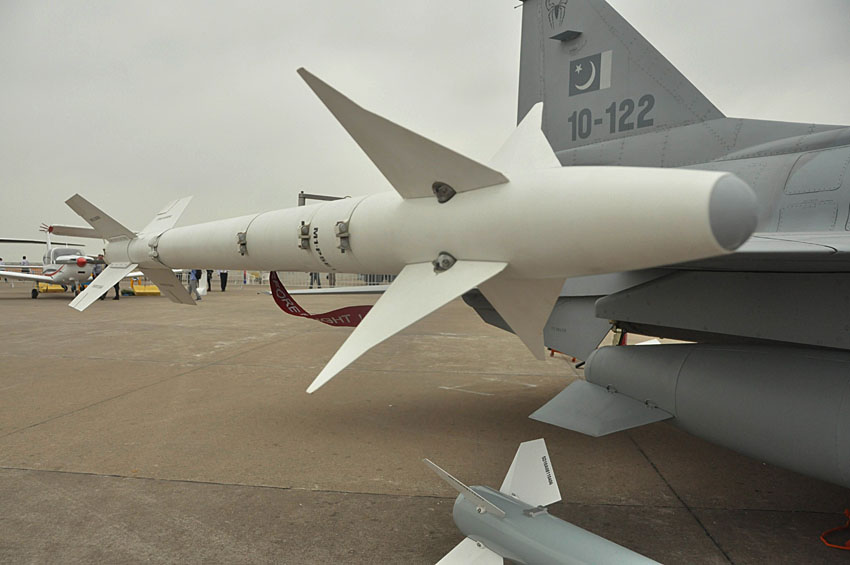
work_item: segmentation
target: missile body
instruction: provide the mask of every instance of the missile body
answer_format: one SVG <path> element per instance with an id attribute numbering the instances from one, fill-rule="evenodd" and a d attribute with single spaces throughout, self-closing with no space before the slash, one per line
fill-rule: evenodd
<path id="1" fill-rule="evenodd" d="M 724 254 L 738 247 L 750 236 L 756 225 L 756 199 L 750 188 L 733 174 L 692 170 L 612 167 L 562 167 L 540 128 L 543 104 L 533 107 L 488 166 L 478 163 L 366 110 L 302 69 L 299 73 L 389 181 L 395 191 L 181 227 L 173 227 L 189 200 L 183 199 L 169 205 L 143 230 L 133 233 L 77 194 L 66 202 L 107 241 L 106 258 L 110 265 L 91 291 L 84 291 L 70 306 L 82 311 L 129 271 L 139 267 L 171 300 L 189 305 L 195 303 L 170 273 L 172 268 L 200 268 L 400 274 L 307 390 L 315 391 L 367 350 L 476 286 L 537 358 L 544 358 L 543 329 L 567 277 L 646 268 Z"/>
<path id="2" fill-rule="evenodd" d="M 567 565 L 607 564 L 630 565 L 656 564 L 657 562 L 570 523 L 550 515 L 545 509 L 531 506 L 486 486 L 471 486 L 470 488 L 505 512 L 505 517 L 498 517 L 486 512 L 478 512 L 478 504 L 465 498 L 463 494 L 458 495 L 453 508 L 453 517 L 458 529 L 468 537 L 482 544 L 502 557 L 523 564 L 557 563 Z"/>
<path id="3" fill-rule="evenodd" d="M 569 565 L 592 564 L 643 565 L 657 562 L 549 514 L 545 506 L 561 501 L 561 495 L 544 439 L 521 443 L 499 491 L 485 486 L 468 486 L 428 459 L 424 460 L 425 464 L 459 493 L 453 508 L 454 521 L 466 538 L 440 560 L 439 565 L 497 565 L 507 559 L 524 564 L 560 564 Z"/>
<path id="4" fill-rule="evenodd" d="M 643 268 L 722 254 L 739 245 L 749 234 L 753 199 L 750 189 L 734 175 L 712 172 L 613 167 L 568 167 L 530 172 L 504 184 L 459 194 L 442 204 L 434 198 L 405 199 L 393 191 L 171 229 L 159 235 L 107 244 L 107 261 L 182 268 L 200 265 L 206 268 L 396 274 L 411 263 L 431 262 L 443 251 L 460 260 L 507 262 L 513 278 L 547 279 Z"/>

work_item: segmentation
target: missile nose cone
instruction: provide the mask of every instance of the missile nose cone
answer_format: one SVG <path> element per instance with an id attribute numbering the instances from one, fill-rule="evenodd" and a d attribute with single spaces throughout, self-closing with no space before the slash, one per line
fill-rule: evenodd
<path id="1" fill-rule="evenodd" d="M 757 203 L 755 195 L 751 188 L 743 181 L 733 174 L 728 174 L 720 178 L 714 186 L 710 195 L 709 210 L 709 219 L 712 232 L 717 242 L 724 248 L 730 251 L 735 250 L 746 241 L 755 230 L 757 222 Z"/>

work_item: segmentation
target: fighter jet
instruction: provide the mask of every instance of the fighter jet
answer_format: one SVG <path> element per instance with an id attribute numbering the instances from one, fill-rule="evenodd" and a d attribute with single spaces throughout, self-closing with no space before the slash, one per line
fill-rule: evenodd
<path id="1" fill-rule="evenodd" d="M 563 167 L 588 166 L 654 167 L 731 172 L 754 189 L 759 207 L 755 234 L 732 254 L 670 265 L 657 269 L 571 279 L 566 282 L 544 330 L 546 346 L 586 361 L 587 381 L 576 382 L 534 415 L 536 419 L 597 436 L 665 418 L 694 434 L 752 457 L 845 486 L 850 486 L 850 336 L 846 306 L 850 297 L 850 127 L 837 125 L 776 122 L 727 117 L 604 0 L 526 1 L 523 10 L 518 120 L 543 102 L 543 130 Z M 687 345 L 595 348 L 612 326 L 617 330 L 695 342 Z M 463 296 L 486 321 L 509 330 L 509 325 L 479 292 Z M 631 226 L 611 226 L 628 249 Z"/>

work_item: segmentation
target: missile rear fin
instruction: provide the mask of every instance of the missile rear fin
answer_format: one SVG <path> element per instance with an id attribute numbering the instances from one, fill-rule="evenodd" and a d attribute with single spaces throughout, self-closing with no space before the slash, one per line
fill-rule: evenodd
<path id="1" fill-rule="evenodd" d="M 77 193 L 65 202 L 70 207 L 88 223 L 97 235 L 108 241 L 125 240 L 134 240 L 140 237 Z M 83 311 L 118 282 L 137 268 L 139 264 L 126 262 L 113 262 L 68 305 L 79 311 Z M 174 275 L 171 269 L 147 265 L 140 268 L 142 273 L 154 282 L 167 297 L 174 302 L 191 305 L 196 304 L 191 296 Z M 143 231 L 143 235 L 159 235 L 174 225 L 192 198 L 186 197 L 172 202 L 162 209 Z"/>
<path id="2" fill-rule="evenodd" d="M 490 161 L 490 165 L 504 171 L 520 171 L 560 167 L 561 164 L 542 130 L 543 103 L 539 102 L 532 107 L 517 127 Z"/>
<path id="3" fill-rule="evenodd" d="M 479 289 L 500 315 L 536 358 L 541 360 L 545 359 L 544 328 L 563 287 L 564 279 L 507 279 L 507 273 L 502 273 L 479 285 Z"/>
<path id="4" fill-rule="evenodd" d="M 561 496 L 554 473 L 544 439 L 535 440 L 522 443 L 517 451 L 507 474 L 499 490 L 504 493 L 533 506 L 546 506 L 561 500 Z"/>
<path id="5" fill-rule="evenodd" d="M 121 224 L 79 195 L 80 194 L 76 194 L 66 201 L 66 204 L 86 221 L 97 233 L 102 238 L 109 241 L 124 238 L 131 240 L 135 238 L 136 234 Z"/>
<path id="6" fill-rule="evenodd" d="M 171 202 L 158 212 L 154 218 L 140 233 L 148 235 L 157 235 L 174 226 L 188 205 L 192 198 L 191 196 L 175 200 Z"/>
<path id="7" fill-rule="evenodd" d="M 114 263 L 110 265 L 99 275 L 78 295 L 74 299 L 69 305 L 73 308 L 79 311 L 83 311 L 103 294 L 105 293 L 126 276 L 137 268 L 138 264 L 128 263 Z"/>
<path id="8" fill-rule="evenodd" d="M 433 186 L 437 182 L 449 184 L 457 193 L 509 182 L 503 174 L 394 123 L 361 107 L 301 67 L 297 72 L 304 80 L 403 198 L 434 197 Z"/>
<path id="9" fill-rule="evenodd" d="M 463 495 L 479 507 L 481 512 L 486 512 L 498 517 L 502 518 L 506 515 L 505 511 L 500 508 L 476 492 L 449 473 L 428 459 L 427 458 L 422 461 L 441 478 L 459 493 Z"/>

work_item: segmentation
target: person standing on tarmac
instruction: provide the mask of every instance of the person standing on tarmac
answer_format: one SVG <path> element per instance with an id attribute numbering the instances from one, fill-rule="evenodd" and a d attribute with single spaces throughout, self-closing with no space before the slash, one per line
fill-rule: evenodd
<path id="1" fill-rule="evenodd" d="M 200 278 L 203 276 L 202 270 L 198 269 L 192 269 L 189 274 L 189 293 L 195 295 L 197 301 L 200 301 L 202 299 L 200 294 L 198 290 Z"/>

